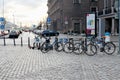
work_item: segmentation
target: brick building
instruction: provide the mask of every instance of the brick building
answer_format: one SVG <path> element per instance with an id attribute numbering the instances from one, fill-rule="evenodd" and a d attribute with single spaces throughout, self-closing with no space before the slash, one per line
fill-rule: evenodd
<path id="1" fill-rule="evenodd" d="M 116 14 L 117 12 L 115 8 L 116 4 L 115 6 L 115 1 L 118 1 L 116 0 L 48 0 L 48 17 L 52 18 L 51 19 L 51 25 L 48 27 L 51 29 L 61 31 L 63 32 L 72 31 L 79 33 L 80 33 L 84 30 L 86 29 L 86 15 L 87 13 L 91 13 L 96 12 L 97 14 L 97 32 L 99 31 L 100 23 L 103 24 L 104 22 L 105 29 L 103 30 L 108 30 L 110 32 L 114 34 L 118 32 L 117 29 L 118 31 L 118 19 L 116 18 Z M 101 23 L 100 20 L 101 22 L 100 18 L 101 19 L 105 21 Z"/>
<path id="2" fill-rule="evenodd" d="M 91 12 L 92 11 L 96 11 L 97 2 L 93 0 L 89 1 L 91 0 L 83 0 L 85 1 L 81 0 L 48 0 L 48 15 L 51 19 L 52 21 L 50 26 L 49 27 L 50 29 L 62 31 L 62 32 L 73 31 L 79 33 L 81 33 L 84 29 L 85 31 L 86 23 L 86 14 Z"/>

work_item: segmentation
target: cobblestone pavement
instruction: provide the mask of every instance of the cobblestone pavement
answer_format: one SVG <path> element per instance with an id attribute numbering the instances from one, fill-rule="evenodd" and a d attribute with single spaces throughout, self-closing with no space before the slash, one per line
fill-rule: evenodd
<path id="1" fill-rule="evenodd" d="M 26 46 L 22 47 L 18 46 L 14 47 L 15 46 L 8 46 L 4 47 L 0 46 L 0 80 L 120 80 L 120 55 L 116 54 L 116 53 L 112 55 L 108 55 L 104 53 L 98 53 L 97 55 L 93 56 L 88 56 L 84 54 L 79 55 L 71 54 L 67 54 L 63 52 L 50 51 L 50 52 L 45 54 L 38 50 L 34 50 L 30 49 Z"/>

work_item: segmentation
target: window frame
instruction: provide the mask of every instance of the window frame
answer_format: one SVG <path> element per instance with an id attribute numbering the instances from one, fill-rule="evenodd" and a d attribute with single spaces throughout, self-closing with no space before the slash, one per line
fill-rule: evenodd
<path id="1" fill-rule="evenodd" d="M 98 9 L 98 7 L 96 6 L 91 6 L 90 8 L 90 12 L 92 12 L 92 13 L 97 11 Z M 92 11 L 92 8 L 96 8 L 96 11 Z"/>

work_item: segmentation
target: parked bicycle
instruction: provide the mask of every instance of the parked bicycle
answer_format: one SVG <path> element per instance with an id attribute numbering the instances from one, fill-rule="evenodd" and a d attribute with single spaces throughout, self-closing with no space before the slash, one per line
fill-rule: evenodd
<path id="1" fill-rule="evenodd" d="M 54 49 L 59 52 L 62 51 L 63 47 L 61 42 L 58 42 L 58 38 L 56 36 L 54 42 L 52 44 L 50 41 L 51 38 L 49 37 L 48 39 L 46 36 L 45 40 L 46 39 L 44 43 L 42 44 L 41 48 L 41 52 L 46 53 L 49 51 Z"/>
<path id="2" fill-rule="evenodd" d="M 33 44 L 33 48 L 35 48 L 40 49 L 40 48 L 42 41 L 42 36 L 39 36 L 35 37 L 35 40 Z"/>
<path id="3" fill-rule="evenodd" d="M 105 42 L 105 38 L 107 37 L 104 36 L 101 38 L 96 37 L 95 39 L 94 35 L 91 39 L 92 44 L 96 45 L 98 49 L 99 48 L 100 48 L 100 52 L 104 52 L 109 55 L 111 55 L 115 52 L 116 48 L 115 44 L 111 41 L 109 42 Z"/>
<path id="4" fill-rule="evenodd" d="M 34 39 L 33 46 L 30 46 L 30 50 L 31 48 L 34 49 L 37 48 L 35 49 L 40 49 L 40 48 L 42 41 L 42 36 L 35 36 Z"/>
<path id="5" fill-rule="evenodd" d="M 79 43 L 75 43 L 75 45 L 73 41 L 71 42 L 72 41 L 67 42 L 64 46 L 64 51 L 67 53 L 72 53 L 73 52 L 77 54 L 85 53 L 86 54 L 89 56 L 92 56 L 96 54 L 97 53 L 97 49 L 95 45 L 90 43 L 88 45 L 86 39 L 87 38 L 81 38 L 80 42 Z"/>

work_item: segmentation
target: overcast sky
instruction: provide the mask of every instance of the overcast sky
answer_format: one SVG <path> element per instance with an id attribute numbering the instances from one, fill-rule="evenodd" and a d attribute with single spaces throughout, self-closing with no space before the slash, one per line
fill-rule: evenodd
<path id="1" fill-rule="evenodd" d="M 21 22 L 23 26 L 26 25 L 28 26 L 32 24 L 36 24 L 37 25 L 40 21 L 41 20 L 47 16 L 47 0 L 4 0 L 4 15 L 8 22 L 9 21 L 14 22 L 14 18 L 15 19 L 15 23 L 19 25 Z M 0 0 L 0 17 L 3 16 L 3 0 Z"/>

